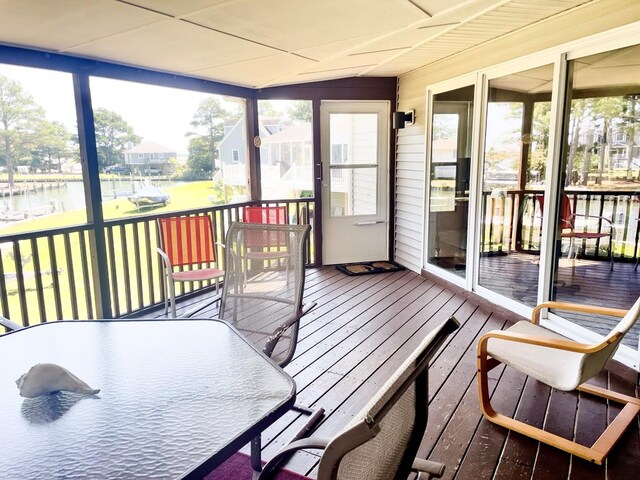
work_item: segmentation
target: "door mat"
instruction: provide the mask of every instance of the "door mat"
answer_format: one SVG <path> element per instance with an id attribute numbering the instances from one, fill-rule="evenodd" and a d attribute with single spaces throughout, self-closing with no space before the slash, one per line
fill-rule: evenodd
<path id="1" fill-rule="evenodd" d="M 336 268 L 347 275 L 361 275 L 394 272 L 403 270 L 406 268 L 392 261 L 376 261 L 374 262 L 365 262 L 346 264 L 337 265 Z"/>

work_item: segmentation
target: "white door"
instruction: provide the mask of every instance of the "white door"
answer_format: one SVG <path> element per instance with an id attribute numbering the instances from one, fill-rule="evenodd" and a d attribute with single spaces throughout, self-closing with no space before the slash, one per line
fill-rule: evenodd
<path id="1" fill-rule="evenodd" d="M 321 131 L 323 175 L 322 207 L 323 263 L 330 264 L 367 261 L 388 260 L 388 184 L 389 102 L 358 102 L 322 101 L 321 106 Z"/>

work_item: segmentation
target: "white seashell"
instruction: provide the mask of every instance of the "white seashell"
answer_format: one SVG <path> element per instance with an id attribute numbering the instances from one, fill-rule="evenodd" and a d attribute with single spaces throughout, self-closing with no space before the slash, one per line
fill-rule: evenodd
<path id="1" fill-rule="evenodd" d="M 66 369 L 58 365 L 50 363 L 35 364 L 29 371 L 16 380 L 16 384 L 19 389 L 21 397 L 32 398 L 60 391 L 66 391 L 84 394 L 96 394 L 100 392 L 100 389 L 93 389 L 88 385 Z"/>

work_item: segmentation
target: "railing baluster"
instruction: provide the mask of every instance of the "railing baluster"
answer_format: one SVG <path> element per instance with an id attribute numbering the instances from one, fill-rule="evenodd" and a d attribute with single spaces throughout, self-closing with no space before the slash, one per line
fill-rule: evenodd
<path id="1" fill-rule="evenodd" d="M 132 295 L 129 259 L 126 230 L 126 225 L 120 225 L 119 231 L 120 235 L 120 249 L 122 252 L 122 261 L 124 280 L 125 302 L 126 308 L 126 312 L 129 313 L 132 311 L 132 303 L 131 299 Z"/>
<path id="2" fill-rule="evenodd" d="M 149 296 L 149 305 L 153 305 L 155 302 L 155 287 L 153 279 L 153 262 L 152 258 L 159 256 L 156 252 L 155 248 L 152 248 L 151 242 L 150 221 L 143 221 L 143 227 L 144 239 L 147 253 L 146 257 L 147 271 L 147 277 Z M 139 281 L 142 282 L 142 277 Z"/>
<path id="3" fill-rule="evenodd" d="M 625 208 L 624 222 L 621 242 L 622 248 L 620 256 L 622 258 L 626 258 L 627 248 L 627 240 L 629 232 L 629 227 L 631 216 L 631 210 L 632 205 L 631 198 L 626 198 L 624 210 Z M 611 223 L 615 224 L 615 218 L 613 218 Z"/>
<path id="4" fill-rule="evenodd" d="M 51 269 L 52 273 L 52 277 L 54 293 L 54 299 L 56 314 L 56 318 L 60 321 L 63 317 L 63 310 L 61 298 L 61 293 L 57 257 L 54 236 L 47 237 Z"/>
<path id="5" fill-rule="evenodd" d="M 110 267 L 112 303 L 114 317 L 116 318 L 120 316 L 120 310 L 118 290 L 118 281 L 117 283 L 118 273 L 116 268 L 113 227 L 111 226 L 106 226 L 107 249 Z"/>
<path id="6" fill-rule="evenodd" d="M 3 258 L 2 251 L 0 251 L 0 302 L 2 309 L 2 315 L 7 318 L 10 318 L 11 314 L 10 313 L 8 299 L 6 281 L 5 277 L 4 264 Z"/>
<path id="7" fill-rule="evenodd" d="M 87 241 L 86 235 L 84 231 L 78 232 L 80 248 L 80 262 L 82 266 L 83 280 L 85 291 L 85 300 L 87 316 L 89 320 L 94 318 L 92 301 L 90 277 L 88 265 L 89 263 L 87 255 L 86 241 Z"/>
<path id="8" fill-rule="evenodd" d="M 613 198 L 613 205 L 611 217 L 612 225 L 612 229 L 615 222 L 615 219 L 617 214 L 618 204 L 618 199 L 619 199 L 618 195 L 614 195 Z M 609 242 L 610 240 L 611 255 L 615 257 L 615 254 L 613 248 L 613 240 L 610 236 Z"/>
<path id="9" fill-rule="evenodd" d="M 36 238 L 32 238 L 30 242 L 32 258 L 34 269 L 34 278 L 36 286 L 36 295 L 39 308 L 39 319 L 40 323 L 44 323 L 47 321 L 46 308 L 44 297 L 44 291 L 42 279 L 42 274 L 39 251 Z"/>
<path id="10" fill-rule="evenodd" d="M 139 244 L 140 244 L 139 231 L 139 226 L 140 224 L 136 222 L 131 225 L 133 231 L 134 249 L 133 247 L 134 255 L 135 279 L 136 287 L 137 291 L 138 309 L 144 307 L 142 287 L 141 258 Z M 151 283 L 149 286 L 152 287 Z"/>
<path id="11" fill-rule="evenodd" d="M 23 325 L 30 326 L 25 284 L 23 275 L 22 260 L 20 249 L 19 240 L 13 243 L 14 260 L 18 289 L 18 293 L 23 322 Z"/>
<path id="12" fill-rule="evenodd" d="M 63 234 L 64 242 L 66 262 L 68 273 L 69 286 L 72 311 L 72 319 L 78 319 L 79 317 L 78 313 L 77 298 L 77 294 L 72 254 L 69 233 Z"/>

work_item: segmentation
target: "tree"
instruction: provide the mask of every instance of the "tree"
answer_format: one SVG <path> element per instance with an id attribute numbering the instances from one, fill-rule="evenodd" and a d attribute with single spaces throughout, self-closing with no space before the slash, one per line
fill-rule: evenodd
<path id="1" fill-rule="evenodd" d="M 526 173 L 530 176 L 529 181 L 534 180 L 538 181 L 545 178 L 546 164 L 548 154 L 551 102 L 535 102 L 533 109 L 531 140 L 530 157 Z M 531 179 L 531 175 L 533 171 L 537 171 L 538 175 Z"/>
<path id="2" fill-rule="evenodd" d="M 259 116 L 266 117 L 278 117 L 280 116 L 271 102 L 267 100 L 258 100 L 258 112 Z"/>
<path id="3" fill-rule="evenodd" d="M 294 101 L 288 111 L 289 116 L 294 120 L 298 120 L 305 123 L 312 123 L 312 102 L 308 101 Z"/>
<path id="4" fill-rule="evenodd" d="M 25 148 L 32 135 L 39 120 L 44 117 L 44 110 L 36 104 L 30 94 L 23 89 L 19 82 L 0 75 L 0 148 L 2 148 L 7 168 L 9 185 L 12 189 L 14 182 L 14 176 L 13 167 L 20 154 Z"/>
<path id="5" fill-rule="evenodd" d="M 224 128 L 223 124 L 225 119 L 229 118 L 233 119 L 234 115 L 225 110 L 216 97 L 207 97 L 201 101 L 195 113 L 191 122 L 191 126 L 204 133 L 192 132 L 188 132 L 186 136 L 193 136 L 197 135 L 201 142 L 205 142 L 208 153 L 209 162 L 213 170 L 221 168 L 221 165 L 216 166 L 216 159 L 218 156 L 217 145 L 224 137 Z M 204 146 L 199 142 L 196 146 L 198 151 Z M 201 160 L 200 157 L 194 159 L 197 165 Z M 192 162 L 190 153 L 188 161 L 188 164 Z M 189 170 L 195 170 L 190 167 Z M 191 144 L 189 148 L 191 152 Z"/>
<path id="6" fill-rule="evenodd" d="M 210 155 L 209 145 L 206 137 L 201 136 L 190 139 L 188 149 L 188 155 L 187 168 L 184 174 L 185 177 L 191 179 L 206 179 L 211 177 L 213 166 Z"/>
<path id="7" fill-rule="evenodd" d="M 94 118 L 97 151 L 98 155 L 98 164 L 100 169 L 122 162 L 126 144 L 130 142 L 134 144 L 138 144 L 142 138 L 134 133 L 133 127 L 128 124 L 119 114 L 104 108 L 99 108 L 95 111 Z"/>
<path id="8" fill-rule="evenodd" d="M 627 172 L 626 177 L 630 180 L 632 176 L 633 156 L 637 125 L 640 120 L 640 95 L 628 95 L 623 98 L 622 113 L 623 129 L 626 139 L 626 147 L 627 156 L 626 160 L 627 164 Z"/>
<path id="9" fill-rule="evenodd" d="M 54 159 L 58 160 L 58 172 L 60 169 L 60 160 L 67 155 L 70 149 L 69 144 L 72 140 L 72 136 L 64 125 L 61 122 L 44 120 L 39 123 L 34 140 L 34 147 L 32 151 L 32 165 L 35 167 L 44 168 L 47 172 L 51 173 L 52 162 Z"/>

